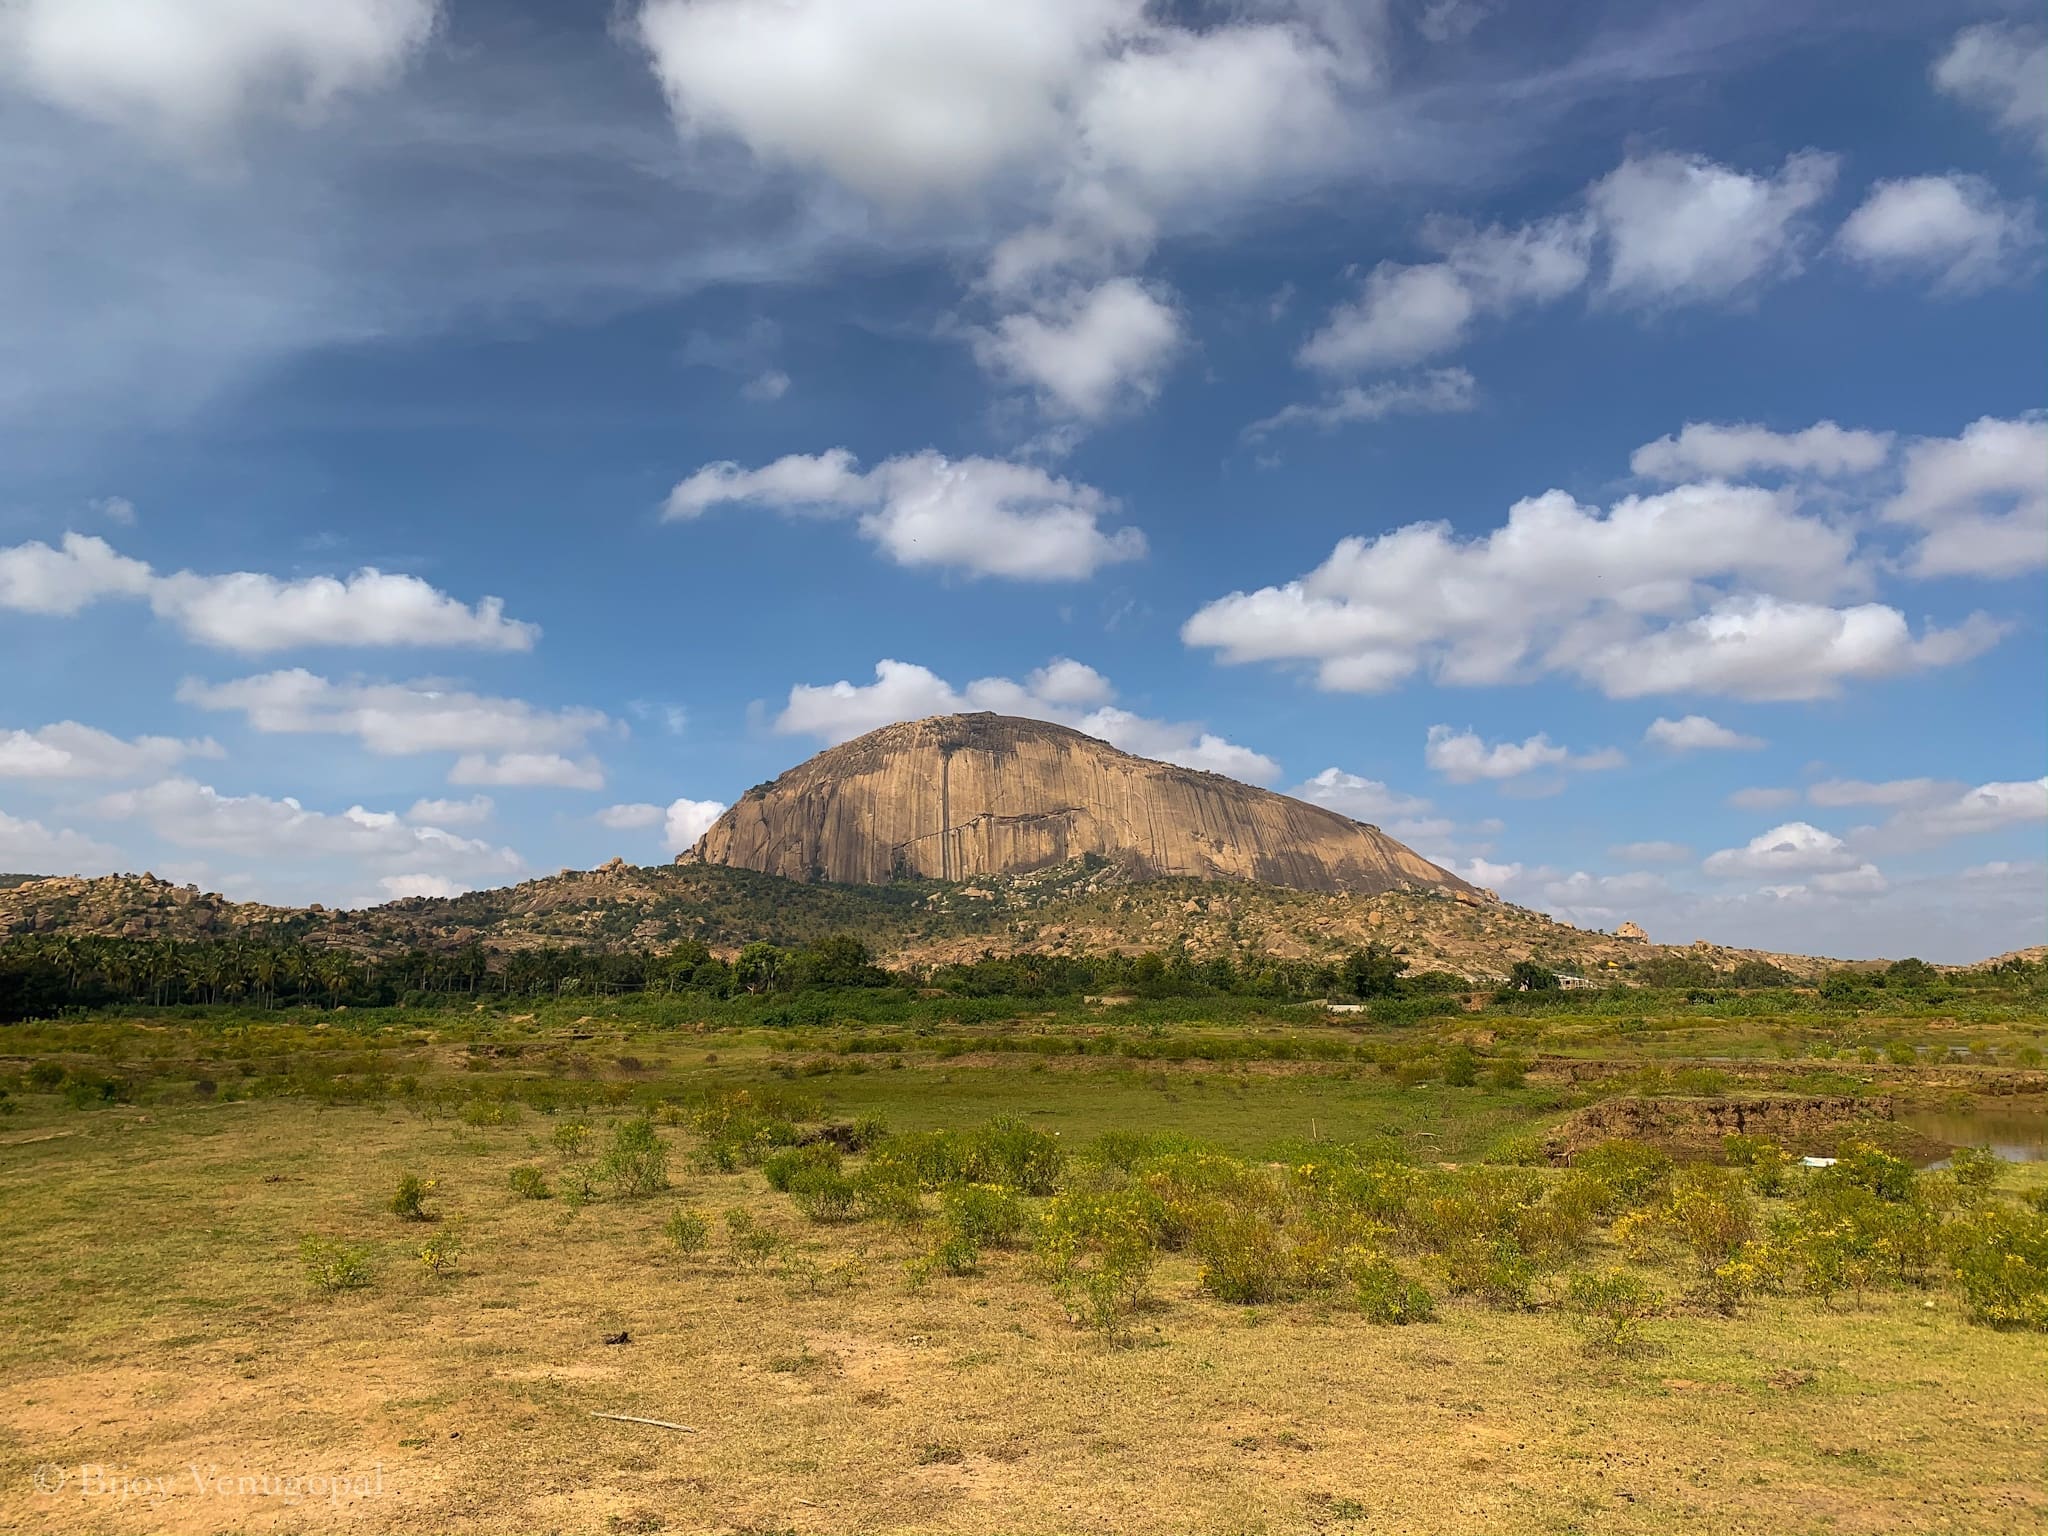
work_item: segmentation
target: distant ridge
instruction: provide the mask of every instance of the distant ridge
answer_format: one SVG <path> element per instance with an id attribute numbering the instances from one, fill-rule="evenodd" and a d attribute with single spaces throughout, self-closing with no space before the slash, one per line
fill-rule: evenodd
<path id="1" fill-rule="evenodd" d="M 1336 812 L 1224 777 L 1127 754 L 1079 731 L 1043 721 L 977 713 L 933 717 L 886 727 L 825 751 L 742 796 L 678 862 L 740 867 L 803 881 L 879 884 L 907 876 L 953 881 L 1027 873 L 1088 856 L 1108 859 L 1134 878 L 1234 880 L 1311 892 L 1371 895 L 1408 887 L 1479 896 L 1477 889 L 1378 830 Z"/>

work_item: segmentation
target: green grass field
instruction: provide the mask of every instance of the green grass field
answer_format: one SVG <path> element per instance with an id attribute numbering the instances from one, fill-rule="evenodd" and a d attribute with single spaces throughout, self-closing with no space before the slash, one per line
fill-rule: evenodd
<path id="1" fill-rule="evenodd" d="M 2048 1332 L 1985 1325 L 1938 1255 L 1909 1279 L 1861 1274 L 1817 1290 L 1812 1254 L 1725 1310 L 1704 1303 L 1691 1251 L 1610 1201 L 1543 1252 L 1517 1298 L 1461 1275 L 1471 1191 L 1513 1187 L 1520 1221 L 1564 1211 L 1591 1176 L 1545 1164 L 1541 1138 L 1574 1110 L 1611 1094 L 1834 1092 L 1946 1110 L 2041 1117 L 2040 1025 L 2001 1020 L 1471 1016 L 1402 1029 L 1329 1022 L 1300 1009 L 1206 1018 L 1200 1006 L 1022 1010 L 1004 1021 L 802 1024 L 667 1019 L 644 1001 L 486 1012 L 331 1015 L 177 1014 L 10 1027 L 0 1047 L 0 1529 L 27 1531 L 1839 1532 L 2029 1532 L 2048 1527 Z M 940 1264 L 964 1197 L 935 1175 L 913 1220 L 865 1214 L 889 1160 L 967 1147 L 994 1116 L 1055 1137 L 1060 1170 L 1012 1202 L 1025 1225 Z M 1147 1239 L 1144 1282 L 1107 1328 L 1090 1325 L 1085 1281 L 1121 1251 L 1098 1231 L 1062 1280 L 1045 1235 L 1084 1206 L 1152 1191 L 1187 1234 Z M 770 1187 L 778 1137 L 873 1119 L 897 1134 L 844 1157 L 848 1209 L 812 1220 L 838 1185 Z M 1942 1221 L 2025 1220 L 2048 1165 L 2025 1164 L 1963 1200 L 1955 1175 L 1919 1175 L 1910 1209 Z M 1379 1262 L 1429 1291 L 1435 1319 L 1397 1328 L 1370 1321 L 1354 1282 Z M 1324 1192 L 1325 1170 L 1393 1170 L 1417 1192 L 1378 1226 Z M 603 1150 L 644 1114 L 669 1186 L 639 1195 Z M 1796 1235 L 1819 1182 L 1728 1196 L 1758 1223 Z M 1639 1303 L 1607 1317 L 1572 1289 L 1620 1273 L 1647 1287 Z M 330 1292 L 309 1277 L 306 1238 L 362 1269 Z M 419 1222 L 389 1208 L 404 1175 L 431 1181 Z M 1270 1298 L 1227 1300 L 1218 1273 L 1241 1261 Z M 671 1239 L 678 1211 L 703 1218 L 703 1242 Z M 510 1180 L 532 1168 L 550 1197 L 522 1198 Z M 1214 1150 L 1205 1158 L 1143 1140 L 1168 1134 Z M 1283 1255 L 1219 1248 L 1233 1231 Z"/>

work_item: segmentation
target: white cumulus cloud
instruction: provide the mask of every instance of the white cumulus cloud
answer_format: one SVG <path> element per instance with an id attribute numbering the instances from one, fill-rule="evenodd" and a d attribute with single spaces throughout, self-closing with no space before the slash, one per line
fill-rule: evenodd
<path id="1" fill-rule="evenodd" d="M 1700 157 L 1665 153 L 1631 158 L 1588 191 L 1588 201 L 1600 220 L 1607 244 L 1608 266 L 1601 292 L 1618 303 L 1649 306 L 1727 300 L 1741 296 L 1767 280 L 1796 273 L 1811 232 L 1808 215 L 1833 186 L 1838 162 L 1830 155 L 1805 150 L 1789 157 L 1775 174 L 1754 175 Z"/>
<path id="2" fill-rule="evenodd" d="M 0 868 L 9 873 L 48 875 L 103 873 L 112 868 L 120 855 L 114 849 L 69 828 L 52 828 L 37 820 L 17 817 L 0 810 Z"/>
<path id="3" fill-rule="evenodd" d="M 1702 867 L 1708 874 L 1719 876 L 1767 875 L 1801 875 L 1823 872 L 1841 872 L 1857 868 L 1861 861 L 1847 849 L 1842 839 L 1804 821 L 1787 822 L 1761 833 L 1741 848 L 1725 849 L 1708 856 Z"/>
<path id="4" fill-rule="evenodd" d="M 154 777 L 188 757 L 219 758 L 223 753 L 211 739 L 187 740 L 157 736 L 140 736 L 129 740 L 68 720 L 31 731 L 18 729 L 0 733 L 0 778 L 45 779 L 125 778 Z"/>
<path id="5" fill-rule="evenodd" d="M 1610 770 L 1624 766 L 1627 759 L 1612 747 L 1579 754 L 1552 742 L 1541 732 L 1520 743 L 1504 742 L 1488 744 L 1473 731 L 1458 731 L 1445 724 L 1430 726 L 1425 743 L 1425 761 L 1430 768 L 1456 784 L 1481 780 L 1502 781 L 1545 769 L 1588 771 Z"/>
<path id="6" fill-rule="evenodd" d="M 1985 178 L 1954 173 L 1879 181 L 1842 227 L 1836 239 L 1840 252 L 1880 275 L 1924 277 L 1942 294 L 1970 293 L 2023 273 L 2025 255 L 2041 241 L 2032 208 L 2003 201 Z"/>
<path id="7" fill-rule="evenodd" d="M 463 799 L 427 798 L 418 799 L 405 814 L 405 819 L 411 823 L 445 826 L 460 826 L 477 825 L 490 821 L 496 808 L 490 797 L 480 794 Z"/>
<path id="8" fill-rule="evenodd" d="M 1305 425 L 1327 430 L 1354 423 L 1378 421 L 1394 415 L 1460 413 L 1473 409 L 1477 398 L 1477 385 L 1471 373 L 1461 367 L 1426 371 L 1411 378 L 1378 381 L 1369 385 L 1348 385 L 1329 392 L 1316 401 L 1295 403 L 1246 427 L 1245 438 L 1258 439 L 1286 426 Z"/>
<path id="9" fill-rule="evenodd" d="M 1920 539 L 1908 555 L 1909 574 L 1925 577 L 1960 576 L 2009 577 L 2048 565 L 2048 415 L 2036 413 L 2014 419 L 1980 418 L 1954 438 L 1924 438 L 1906 448 L 1900 492 L 1882 509 L 1885 519 L 1919 530 Z"/>
<path id="10" fill-rule="evenodd" d="M 1704 716 L 1693 714 L 1676 719 L 1659 717 L 1645 730 L 1644 741 L 1674 752 L 1706 750 L 1755 750 L 1767 745 L 1762 739 L 1737 732 Z"/>
<path id="11" fill-rule="evenodd" d="M 481 695 L 430 678 L 405 682 L 335 681 L 296 667 L 216 684 L 188 678 L 178 688 L 179 701 L 210 710 L 240 712 L 255 731 L 273 734 L 330 734 L 351 736 L 378 756 L 441 752 L 581 750 L 592 735 L 611 730 L 614 724 L 604 713 L 587 708 L 543 709 L 518 699 Z"/>
<path id="12" fill-rule="evenodd" d="M 729 461 L 708 465 L 675 486 L 666 501 L 665 518 L 685 521 L 725 504 L 759 505 L 788 515 L 857 516 L 860 530 L 901 566 L 932 566 L 1023 580 L 1082 579 L 1107 565 L 1144 555 L 1145 539 L 1136 527 L 1105 529 L 1101 521 L 1115 512 L 1114 500 L 1092 487 L 1058 478 L 1033 465 L 978 457 L 952 460 L 932 451 L 892 458 L 863 473 L 850 451 L 838 448 L 819 455 L 790 455 L 752 471 Z"/>
<path id="13" fill-rule="evenodd" d="M 393 78 L 426 44 L 438 19 L 438 0 L 12 0 L 0 9 L 0 67 L 37 96 L 80 115 L 115 124 L 150 139 L 205 140 L 253 110 L 275 109 L 303 115 L 341 92 L 377 87 Z"/>
<path id="14" fill-rule="evenodd" d="M 1675 437 L 1667 435 L 1634 451 L 1630 467 L 1638 476 L 1665 481 L 1681 481 L 1692 477 L 1735 478 L 1760 470 L 1827 477 L 1870 472 L 1882 466 L 1890 454 L 1891 434 L 1842 428 L 1831 420 L 1788 434 L 1753 424 L 1688 423 Z"/>
<path id="15" fill-rule="evenodd" d="M 667 806 L 662 816 L 665 840 L 671 852 L 682 852 L 700 839 L 727 809 L 724 803 L 711 800 L 694 800 L 679 797 Z"/>
<path id="16" fill-rule="evenodd" d="M 540 632 L 535 625 L 505 618 L 501 599 L 486 597 L 471 607 L 415 577 L 364 568 L 344 578 L 322 576 L 287 580 L 251 571 L 208 576 L 185 572 L 159 576 L 146 563 L 117 554 L 103 539 L 68 532 L 56 548 L 37 541 L 0 549 L 0 607 L 47 615 L 70 615 L 102 597 L 138 597 L 197 644 L 249 654 L 306 646 L 438 646 L 522 651 L 531 649 Z"/>
<path id="17" fill-rule="evenodd" d="M 592 790 L 603 789 L 606 780 L 602 766 L 594 757 L 584 756 L 573 759 L 561 753 L 515 751 L 497 754 L 471 753 L 459 757 L 448 773 L 448 782 L 453 785 Z"/>
<path id="18" fill-rule="evenodd" d="M 1395 791 L 1384 783 L 1349 773 L 1331 766 L 1289 791 L 1293 797 L 1323 806 L 1355 820 L 1376 825 L 1427 817 L 1433 808 L 1431 800 Z"/>
<path id="19" fill-rule="evenodd" d="M 516 852 L 439 828 L 411 824 L 397 813 L 369 811 L 358 804 L 336 814 L 309 809 L 295 798 L 222 794 L 211 787 L 183 777 L 103 797 L 92 806 L 95 814 L 109 819 L 141 821 L 160 839 L 178 846 L 214 850 L 268 860 L 288 860 L 295 857 L 344 857 L 372 863 L 399 863 L 404 869 L 501 877 L 524 868 Z"/>
<path id="20" fill-rule="evenodd" d="M 2048 156 L 2048 33 L 2039 28 L 1994 21 L 1960 31 L 1933 66 L 1933 80 L 1939 90 L 1989 115 L 2000 127 Z"/>
<path id="21" fill-rule="evenodd" d="M 1049 414 L 1095 422 L 1122 406 L 1148 402 L 1157 394 L 1166 369 L 1184 342 L 1183 325 L 1175 305 L 1133 278 L 1117 277 L 1026 311 L 1005 316 L 974 339 L 975 356 L 991 373 L 1034 390 Z"/>

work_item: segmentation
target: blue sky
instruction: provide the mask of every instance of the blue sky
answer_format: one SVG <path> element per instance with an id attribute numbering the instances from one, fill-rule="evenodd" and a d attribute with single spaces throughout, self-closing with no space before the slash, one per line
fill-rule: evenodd
<path id="1" fill-rule="evenodd" d="M 2046 938 L 2042 571 L 2048 560 L 2041 183 L 2048 131 L 2048 44 L 2030 10 L 1899 3 L 1578 7 L 1564 20 L 1482 0 L 1164 6 L 1106 0 L 979 8 L 945 0 L 642 0 L 617 7 L 494 0 L 159 0 L 9 0 L 0 6 L 0 675 L 0 870 L 155 870 L 240 897 L 353 904 L 673 852 L 736 794 L 818 748 L 896 718 L 978 706 L 1064 719 L 1125 746 L 1325 800 L 1524 903 L 1594 926 L 1840 954 L 1968 959 Z"/>

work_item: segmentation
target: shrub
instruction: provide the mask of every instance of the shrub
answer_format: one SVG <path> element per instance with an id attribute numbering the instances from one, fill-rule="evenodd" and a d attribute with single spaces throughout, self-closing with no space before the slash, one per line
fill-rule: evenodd
<path id="1" fill-rule="evenodd" d="M 435 1220 L 434 1215 L 425 1208 L 425 1199 L 437 1188 L 437 1180 L 423 1179 L 409 1171 L 402 1175 L 388 1203 L 391 1212 L 404 1220 L 423 1222 Z"/>
<path id="2" fill-rule="evenodd" d="M 959 1182 L 997 1183 L 1030 1195 L 1049 1195 L 1057 1185 L 1065 1159 L 1056 1137 L 1027 1126 L 1012 1117 L 1002 1117 L 977 1130 L 905 1133 L 881 1142 L 870 1155 L 870 1167 L 891 1169 L 928 1190 Z"/>
<path id="3" fill-rule="evenodd" d="M 797 1181 L 814 1172 L 838 1173 L 842 1164 L 841 1150 L 833 1143 L 822 1141 L 783 1150 L 771 1155 L 762 1163 L 762 1171 L 772 1189 L 788 1193 Z"/>
<path id="4" fill-rule="evenodd" d="M 419 1248 L 417 1256 L 422 1269 L 431 1277 L 437 1279 L 450 1279 L 458 1265 L 461 1247 L 459 1238 L 454 1233 L 444 1232 L 427 1239 Z"/>
<path id="5" fill-rule="evenodd" d="M 858 1212 L 858 1190 L 853 1180 L 832 1169 L 818 1167 L 802 1171 L 791 1185 L 789 1192 L 793 1203 L 808 1219 L 821 1224 L 846 1222 L 854 1219 Z"/>
<path id="6" fill-rule="evenodd" d="M 1520 1089 L 1526 1085 L 1527 1064 L 1519 1054 L 1510 1052 L 1501 1054 L 1493 1059 L 1489 1068 L 1488 1077 L 1490 1085 L 1496 1089 L 1507 1090 Z"/>
<path id="7" fill-rule="evenodd" d="M 976 1246 L 1009 1247 L 1021 1239 L 1027 1220 L 1027 1212 L 1015 1192 L 1002 1186 L 983 1184 L 958 1184 L 941 1191 L 942 1218 L 965 1236 Z"/>
<path id="8" fill-rule="evenodd" d="M 1639 1143 L 1611 1139 L 1578 1153 L 1571 1164 L 1574 1169 L 1605 1184 L 1610 1191 L 1615 1209 L 1629 1209 L 1651 1204 L 1660 1196 L 1669 1180 L 1674 1166 L 1668 1155 Z"/>
<path id="9" fill-rule="evenodd" d="M 1444 1054 L 1442 1069 L 1442 1080 L 1449 1087 L 1470 1087 L 1475 1085 L 1477 1080 L 1477 1063 L 1473 1052 L 1465 1045 L 1457 1044 Z"/>
<path id="10" fill-rule="evenodd" d="M 588 1151 L 593 1135 L 592 1127 L 586 1122 L 576 1120 L 561 1123 L 555 1126 L 551 1134 L 551 1141 L 557 1152 L 565 1158 L 579 1157 Z"/>
<path id="11" fill-rule="evenodd" d="M 1965 1297 L 1972 1320 L 1989 1326 L 2048 1331 L 2048 1215 L 1997 1205 L 1985 1205 L 1957 1224 L 1950 1236 L 1949 1269 Z"/>
<path id="12" fill-rule="evenodd" d="M 542 1169 L 527 1165 L 515 1167 L 509 1172 L 509 1183 L 514 1193 L 522 1198 L 539 1200 L 551 1198 L 552 1193 Z"/>
<path id="13" fill-rule="evenodd" d="M 686 1207 L 679 1207 L 670 1216 L 664 1227 L 664 1237 L 680 1256 L 689 1257 L 700 1253 L 708 1246 L 709 1224 L 702 1215 Z"/>
<path id="14" fill-rule="evenodd" d="M 1691 1293 L 1694 1300 L 1725 1314 L 1732 1314 L 1743 1304 L 1762 1294 L 1776 1290 L 1782 1284 L 1785 1258 L 1781 1250 L 1767 1242 L 1749 1242 L 1704 1275 Z"/>
<path id="15" fill-rule="evenodd" d="M 1992 1152 L 1978 1148 L 1962 1147 L 1955 1150 L 1950 1160 L 1950 1171 L 1958 1187 L 1968 1195 L 1980 1196 L 1989 1192 L 1996 1184 L 2002 1171 L 2002 1161 Z"/>
<path id="16" fill-rule="evenodd" d="M 871 1165 L 858 1171 L 853 1180 L 856 1209 L 861 1216 L 900 1222 L 916 1221 L 923 1216 L 919 1185 L 913 1173 L 899 1167 Z"/>
<path id="17" fill-rule="evenodd" d="M 1566 1305 L 1578 1316 L 1589 1350 L 1618 1355 L 1636 1353 L 1644 1345 L 1643 1322 L 1654 1314 L 1662 1299 L 1645 1281 L 1624 1268 L 1614 1267 L 1572 1276 L 1565 1294 Z"/>
<path id="18" fill-rule="evenodd" d="M 1511 1237 L 1483 1238 L 1473 1237 L 1456 1240 L 1441 1255 L 1447 1288 L 1454 1294 L 1475 1294 L 1495 1308 L 1521 1309 L 1531 1305 L 1529 1290 L 1536 1273 L 1534 1262 Z"/>
<path id="19" fill-rule="evenodd" d="M 372 1279 L 370 1246 L 345 1243 L 338 1240 L 309 1236 L 302 1240 L 300 1247 L 301 1260 L 310 1283 L 324 1294 L 367 1287 Z"/>
<path id="20" fill-rule="evenodd" d="M 1853 1186 L 1867 1190 L 1886 1201 L 1899 1202 L 1911 1199 L 1914 1191 L 1914 1171 L 1907 1162 L 1867 1143 L 1856 1142 L 1844 1146 L 1834 1166 L 1821 1170 L 1814 1183 L 1825 1186 Z"/>
<path id="21" fill-rule="evenodd" d="M 111 1077 L 99 1075 L 73 1073 L 64 1084 L 63 1093 L 66 1104 L 75 1109 L 97 1108 L 116 1101 L 121 1095 L 121 1085 Z"/>
<path id="22" fill-rule="evenodd" d="M 781 1248 L 782 1240 L 779 1234 L 757 1222 L 749 1211 L 735 1206 L 724 1213 L 728 1255 L 737 1268 L 753 1269 Z"/>
<path id="23" fill-rule="evenodd" d="M 1201 1260 L 1200 1283 L 1203 1289 L 1223 1301 L 1249 1305 L 1280 1300 L 1292 1293 L 1292 1268 L 1285 1232 L 1264 1214 L 1218 1200 L 1206 1201 L 1190 1225 L 1189 1246 Z"/>
<path id="24" fill-rule="evenodd" d="M 31 1088 L 42 1091 L 51 1091 L 64 1081 L 65 1069 L 54 1062 L 40 1061 L 30 1066 L 25 1075 L 26 1084 Z"/>
<path id="25" fill-rule="evenodd" d="M 616 1194 L 628 1197 L 647 1196 L 669 1188 L 667 1150 L 650 1118 L 640 1117 L 620 1122 L 615 1128 L 611 1145 L 599 1165 L 596 1176 L 611 1184 Z"/>
<path id="26" fill-rule="evenodd" d="M 1754 1234 L 1755 1210 L 1739 1174 L 1710 1164 L 1697 1164 L 1684 1169 L 1675 1179 L 1663 1214 L 1673 1233 L 1686 1245 L 1703 1271 L 1711 1272 L 1727 1260 Z"/>
<path id="27" fill-rule="evenodd" d="M 1037 1244 L 1039 1264 L 1058 1289 L 1072 1317 L 1104 1333 L 1113 1344 L 1127 1340 L 1129 1318 L 1143 1300 L 1153 1264 L 1156 1199 L 1137 1189 L 1102 1192 L 1075 1190 L 1056 1196 L 1042 1215 Z"/>
<path id="28" fill-rule="evenodd" d="M 472 1098 L 465 1103 L 459 1117 L 471 1127 L 496 1126 L 515 1123 L 521 1114 L 520 1106 L 516 1100 L 502 1099 Z"/>
<path id="29" fill-rule="evenodd" d="M 1389 1260 L 1380 1256 L 1374 1256 L 1352 1265 L 1351 1275 L 1358 1306 L 1367 1321 L 1383 1326 L 1399 1326 L 1434 1320 L 1434 1299 L 1425 1287 L 1405 1275 Z"/>
<path id="30" fill-rule="evenodd" d="M 1918 1203 L 1888 1200 L 1861 1183 L 1818 1176 L 1810 1182 L 1790 1218 L 1780 1221 L 1772 1235 L 1786 1250 L 1803 1290 L 1823 1300 L 1844 1289 L 1859 1289 L 1879 1281 L 1919 1279 L 1938 1256 L 1939 1222 L 1934 1213 Z"/>

